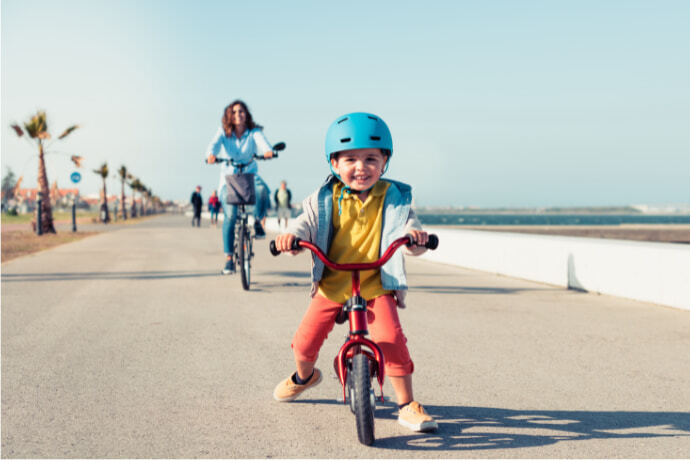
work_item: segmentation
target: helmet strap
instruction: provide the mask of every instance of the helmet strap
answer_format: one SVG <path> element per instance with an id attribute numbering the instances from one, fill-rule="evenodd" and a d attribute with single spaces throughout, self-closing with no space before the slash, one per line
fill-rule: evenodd
<path id="1" fill-rule="evenodd" d="M 342 202 L 345 193 L 358 195 L 365 192 L 368 192 L 373 189 L 376 184 L 369 188 L 365 190 L 354 190 L 348 185 L 343 182 L 344 186 L 341 191 L 338 201 L 338 212 L 340 216 L 342 213 Z"/>

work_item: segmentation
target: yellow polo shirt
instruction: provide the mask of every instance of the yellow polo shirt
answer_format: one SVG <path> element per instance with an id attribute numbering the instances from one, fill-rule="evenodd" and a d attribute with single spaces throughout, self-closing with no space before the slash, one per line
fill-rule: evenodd
<path id="1" fill-rule="evenodd" d="M 370 191 L 364 203 L 359 199 L 358 195 L 345 192 L 342 201 L 340 214 L 338 203 L 344 184 L 340 181 L 333 187 L 333 212 L 332 216 L 333 234 L 327 257 L 338 263 L 358 263 L 373 262 L 379 259 L 383 215 L 382 211 L 385 194 L 391 183 L 379 180 Z M 325 267 L 323 276 L 319 283 L 318 293 L 333 301 L 344 303 L 352 296 L 351 272 L 335 271 Z M 391 292 L 382 288 L 379 269 L 360 272 L 361 294 L 365 299 L 370 300 Z"/>

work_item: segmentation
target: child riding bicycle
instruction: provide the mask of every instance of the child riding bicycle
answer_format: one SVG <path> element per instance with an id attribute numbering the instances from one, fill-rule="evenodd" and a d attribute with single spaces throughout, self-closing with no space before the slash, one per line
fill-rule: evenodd
<path id="1" fill-rule="evenodd" d="M 377 116 L 366 113 L 351 113 L 338 118 L 329 128 L 326 138 L 326 158 L 333 173 L 322 186 L 303 202 L 303 212 L 290 226 L 289 231 L 276 237 L 276 248 L 280 251 L 289 251 L 296 237 L 312 242 L 324 250 L 330 259 L 337 263 L 373 262 L 392 241 L 405 234 L 411 234 L 416 244 L 407 251 L 414 255 L 423 254 L 428 237 L 411 207 L 411 187 L 400 182 L 380 178 L 386 170 L 392 153 L 392 137 L 386 124 Z M 411 375 L 414 369 L 398 317 L 397 307 L 403 308 L 407 285 L 402 254 L 398 251 L 382 269 L 361 272 L 361 295 L 368 300 L 370 338 L 379 345 L 384 355 L 385 371 L 394 390 L 399 408 L 398 423 L 415 431 L 428 431 L 437 429 L 437 424 L 413 398 Z M 297 371 L 276 386 L 273 397 L 280 402 L 293 401 L 304 391 L 319 384 L 323 374 L 314 366 L 321 346 L 332 329 L 343 304 L 351 295 L 350 273 L 329 270 L 318 258 L 314 258 L 312 266 L 312 300 L 293 338 L 292 345 Z"/>

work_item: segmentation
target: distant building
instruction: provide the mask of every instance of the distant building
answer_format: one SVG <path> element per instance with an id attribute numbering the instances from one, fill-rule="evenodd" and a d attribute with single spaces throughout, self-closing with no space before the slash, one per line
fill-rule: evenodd
<path id="1" fill-rule="evenodd" d="M 79 189 L 61 189 L 54 183 L 50 190 L 50 197 L 51 205 L 55 207 L 69 207 L 75 199 L 79 202 Z M 36 207 L 36 203 L 38 198 L 38 188 L 23 189 L 21 188 L 16 191 L 14 199 L 18 206 L 32 210 Z"/>
<path id="2" fill-rule="evenodd" d="M 84 208 L 98 209 L 102 201 L 101 196 L 97 194 L 83 196 L 79 194 L 79 188 L 67 189 L 61 189 L 54 183 L 50 190 L 50 195 L 51 205 L 56 208 L 70 208 L 75 199 L 77 203 L 77 207 Z M 38 196 L 38 188 L 31 188 L 21 189 L 16 190 L 15 197 L 10 201 L 13 201 L 12 206 L 18 209 L 20 213 L 31 212 L 35 210 Z M 120 202 L 120 195 L 112 194 L 107 196 L 109 205 Z M 131 195 L 126 197 L 126 207 L 131 206 Z M 137 205 L 141 205 L 141 199 L 137 197 L 136 201 Z"/>

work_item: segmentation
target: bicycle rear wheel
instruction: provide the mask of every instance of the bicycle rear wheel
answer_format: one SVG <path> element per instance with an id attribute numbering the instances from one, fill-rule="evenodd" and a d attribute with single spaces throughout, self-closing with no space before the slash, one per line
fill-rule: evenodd
<path id="1" fill-rule="evenodd" d="M 245 225 L 240 232 L 239 249 L 239 260 L 243 290 L 249 290 L 251 280 L 250 276 L 251 265 L 250 261 L 251 257 L 251 241 L 248 228 Z"/>
<path id="2" fill-rule="evenodd" d="M 374 408 L 372 404 L 372 390 L 370 373 L 369 368 L 369 360 L 367 356 L 363 354 L 357 354 L 353 357 L 352 364 L 352 371 L 351 375 L 353 388 L 354 388 L 353 401 L 358 437 L 359 441 L 363 444 L 370 445 L 374 442 Z"/>

